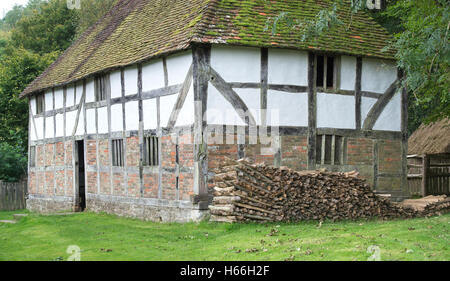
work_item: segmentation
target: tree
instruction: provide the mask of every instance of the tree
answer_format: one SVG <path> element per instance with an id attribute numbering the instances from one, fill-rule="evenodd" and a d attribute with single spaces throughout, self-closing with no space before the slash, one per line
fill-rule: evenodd
<path id="1" fill-rule="evenodd" d="M 11 44 L 16 47 L 32 51 L 39 54 L 43 54 L 58 51 L 62 52 L 70 46 L 75 36 L 78 20 L 78 16 L 75 10 L 68 10 L 66 0 L 49 0 L 48 2 L 42 1 L 30 1 L 26 9 L 26 16 L 24 16 L 16 23 L 16 27 L 11 31 Z"/>

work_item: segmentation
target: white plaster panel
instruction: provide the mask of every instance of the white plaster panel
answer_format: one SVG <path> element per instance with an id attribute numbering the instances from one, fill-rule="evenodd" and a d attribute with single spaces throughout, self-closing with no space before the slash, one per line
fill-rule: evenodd
<path id="1" fill-rule="evenodd" d="M 76 125 L 77 127 L 75 135 L 79 136 L 80 135 L 84 135 L 84 105 L 83 105 L 80 112 L 78 124 Z"/>
<path id="2" fill-rule="evenodd" d="M 118 98 L 122 96 L 121 83 L 121 71 L 115 71 L 111 73 L 110 74 L 110 78 L 111 94 L 111 98 Z"/>
<path id="3" fill-rule="evenodd" d="M 291 50 L 269 49 L 268 64 L 268 80 L 270 84 L 294 85 L 307 86 L 308 56 L 306 52 L 303 52 Z"/>
<path id="4" fill-rule="evenodd" d="M 186 77 L 190 67 L 192 63 L 192 52 L 188 51 L 168 57 L 166 61 L 167 63 L 168 75 L 168 79 L 169 85 L 175 85 L 183 83 Z"/>
<path id="5" fill-rule="evenodd" d="M 70 107 L 75 105 L 75 86 L 73 85 L 69 86 L 68 86 L 66 90 L 66 107 Z"/>
<path id="6" fill-rule="evenodd" d="M 210 82 L 208 89 L 207 114 L 207 124 L 232 125 L 246 125 L 239 116 L 233 107 L 220 93 Z"/>
<path id="7" fill-rule="evenodd" d="M 30 98 L 30 104 L 32 115 L 35 115 L 36 113 L 36 97 L 34 96 Z"/>
<path id="8" fill-rule="evenodd" d="M 129 68 L 125 69 L 124 74 L 124 79 L 125 95 L 134 95 L 138 93 L 138 89 L 137 85 L 138 81 L 138 70 L 136 66 Z"/>
<path id="9" fill-rule="evenodd" d="M 86 103 L 95 102 L 95 85 L 94 80 L 88 80 L 86 84 Z"/>
<path id="10" fill-rule="evenodd" d="M 254 118 L 257 125 L 261 125 L 261 97 L 260 90 L 258 89 L 235 89 L 235 91 L 247 106 L 250 112 Z"/>
<path id="11" fill-rule="evenodd" d="M 53 94 L 51 90 L 46 92 L 45 93 L 44 97 L 45 101 L 45 111 L 48 111 L 53 110 Z"/>
<path id="12" fill-rule="evenodd" d="M 162 59 L 159 59 L 143 66 L 142 69 L 142 82 L 143 92 L 150 91 L 156 89 L 162 88 L 165 86 L 164 75 L 164 71 Z"/>
<path id="13" fill-rule="evenodd" d="M 179 113 L 177 121 L 175 125 L 175 126 L 179 126 L 192 125 L 194 122 L 195 111 L 194 98 L 194 94 L 192 85 L 191 83 L 191 87 L 186 97 L 184 104 Z"/>
<path id="14" fill-rule="evenodd" d="M 47 117 L 45 120 L 45 138 L 54 138 L 54 121 L 53 117 Z"/>
<path id="15" fill-rule="evenodd" d="M 66 112 L 66 136 L 71 136 L 75 127 L 77 112 L 75 109 L 74 111 Z M 83 122 L 83 120 L 81 118 L 79 122 Z M 95 119 L 95 115 L 94 116 L 94 121 Z M 94 126 L 94 130 L 95 132 L 95 128 Z M 93 113 L 95 114 L 95 112 Z"/>
<path id="16" fill-rule="evenodd" d="M 132 102 L 127 102 L 125 105 L 125 114 L 126 126 L 126 130 L 130 131 L 131 130 L 138 130 L 139 128 L 139 113 L 138 102 L 136 101 L 130 101 Z"/>
<path id="17" fill-rule="evenodd" d="M 123 131 L 123 121 L 122 104 L 116 104 L 111 106 L 111 130 L 112 132 L 116 132 Z"/>
<path id="18" fill-rule="evenodd" d="M 108 119 L 108 114 L 107 107 L 102 107 L 97 109 L 98 123 L 98 134 L 105 134 L 109 132 Z"/>
<path id="19" fill-rule="evenodd" d="M 62 88 L 57 88 L 54 93 L 55 97 L 54 98 L 55 105 L 55 109 L 59 109 L 63 108 L 64 102 L 64 92 Z"/>
<path id="20" fill-rule="evenodd" d="M 55 118 L 56 124 L 55 122 L 56 129 L 56 133 L 55 137 L 63 137 L 64 135 L 64 115 L 62 114 L 56 114 Z"/>
<path id="21" fill-rule="evenodd" d="M 374 126 L 374 130 L 397 131 L 401 131 L 401 95 L 399 91 L 395 95 L 387 105 L 383 111 L 380 115 Z"/>
<path id="22" fill-rule="evenodd" d="M 289 93 L 278 91 L 269 90 L 267 96 L 267 117 L 268 125 L 275 126 L 308 126 L 308 98 L 307 93 Z"/>
<path id="23" fill-rule="evenodd" d="M 36 138 L 39 139 L 43 139 L 43 122 L 44 118 L 42 117 L 38 118 L 35 118 L 35 122 L 37 134 Z"/>
<path id="24" fill-rule="evenodd" d="M 340 89 L 345 90 L 355 90 L 356 78 L 356 67 L 357 61 L 356 57 L 345 56 L 341 56 L 340 78 Z"/>
<path id="25" fill-rule="evenodd" d="M 82 82 L 78 82 L 76 86 L 76 104 L 79 104 L 81 100 L 81 98 L 83 94 L 83 84 Z"/>
<path id="26" fill-rule="evenodd" d="M 149 99 L 143 101 L 143 113 L 144 125 L 144 129 L 147 130 L 157 129 L 157 106 L 156 99 Z"/>
<path id="27" fill-rule="evenodd" d="M 96 116 L 95 109 L 87 109 L 86 112 L 86 124 L 87 134 L 96 134 Z"/>
<path id="28" fill-rule="evenodd" d="M 211 65 L 222 77 L 226 82 L 260 82 L 261 54 L 258 48 L 230 47 L 214 46 L 211 51 Z"/>
<path id="29" fill-rule="evenodd" d="M 354 129 L 356 128 L 355 111 L 355 99 L 353 96 L 339 95 L 335 94 L 317 93 L 317 126 L 321 128 L 331 128 Z"/>
<path id="30" fill-rule="evenodd" d="M 397 70 L 394 63 L 384 60 L 363 58 L 362 65 L 362 74 L 361 83 L 362 91 L 367 91 L 379 93 L 384 93 L 392 83 L 396 80 L 397 76 Z"/>
<path id="31" fill-rule="evenodd" d="M 365 119 L 375 103 L 377 102 L 377 99 L 373 98 L 366 97 L 362 97 L 361 100 L 361 121 L 363 125 L 365 120 Z"/>
<path id="32" fill-rule="evenodd" d="M 34 124 L 32 118 L 31 114 L 29 117 L 30 129 L 29 136 L 30 134 L 30 139 L 33 141 L 37 140 L 37 138 Z"/>
<path id="33" fill-rule="evenodd" d="M 160 124 L 162 128 L 163 128 L 167 127 L 170 116 L 173 110 L 179 94 L 174 94 L 176 95 L 172 95 L 161 97 L 160 100 Z"/>

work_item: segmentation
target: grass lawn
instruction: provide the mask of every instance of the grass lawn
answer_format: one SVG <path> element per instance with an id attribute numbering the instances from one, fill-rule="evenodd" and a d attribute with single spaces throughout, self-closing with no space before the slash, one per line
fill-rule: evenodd
<path id="1" fill-rule="evenodd" d="M 267 260 L 282 261 L 287 259 L 300 260 L 367 260 L 372 254 L 366 250 L 373 245 L 379 247 L 381 260 L 450 260 L 449 240 L 450 236 L 450 214 L 433 218 L 389 221 L 324 222 L 320 227 L 317 222 L 306 222 L 291 224 L 219 224 L 215 223 L 163 224 L 116 217 L 111 215 L 91 213 L 87 212 L 66 216 L 43 216 L 32 213 L 15 224 L 0 224 L 0 260 L 65 260 L 70 256 L 66 251 L 69 245 L 76 245 L 80 247 L 82 260 L 210 260 Z M 0 212 L 0 219 L 12 219 L 12 213 L 28 213 L 28 211 Z"/>

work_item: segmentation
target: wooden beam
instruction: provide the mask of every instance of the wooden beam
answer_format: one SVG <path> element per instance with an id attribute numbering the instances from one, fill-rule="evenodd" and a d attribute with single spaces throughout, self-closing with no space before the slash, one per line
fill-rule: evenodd
<path id="1" fill-rule="evenodd" d="M 361 87 L 362 67 L 362 57 L 357 57 L 356 67 L 356 71 L 355 92 L 355 109 L 356 125 L 356 129 L 359 130 L 361 129 L 361 99 L 362 101 L 361 94 Z"/>
<path id="2" fill-rule="evenodd" d="M 311 51 L 308 54 L 308 169 L 312 170 L 315 169 L 316 161 L 316 139 L 317 129 L 316 114 L 317 110 L 316 85 L 315 68 L 316 70 L 315 56 Z"/>
<path id="3" fill-rule="evenodd" d="M 210 82 L 222 95 L 233 107 L 244 122 L 249 126 L 256 127 L 256 122 L 250 111 L 245 103 L 233 89 L 214 69 L 210 67 L 209 70 L 210 70 L 211 78 Z"/>
<path id="4" fill-rule="evenodd" d="M 260 72 L 261 88 L 260 94 L 261 110 L 261 123 L 263 126 L 267 125 L 267 103 L 268 81 L 268 49 L 266 48 L 262 48 L 261 51 L 261 68 Z"/>
<path id="5" fill-rule="evenodd" d="M 193 66 L 191 63 L 191 65 L 188 72 L 183 84 L 176 102 L 170 116 L 167 128 L 171 129 L 176 126 L 175 125 L 177 120 L 180 112 L 184 104 L 186 98 L 191 87 L 193 77 L 192 76 L 193 70 Z"/>
<path id="6" fill-rule="evenodd" d="M 383 111 L 389 102 L 395 94 L 398 88 L 398 83 L 400 82 L 396 79 L 389 87 L 383 95 L 382 95 L 371 109 L 368 114 L 364 122 L 363 129 L 364 130 L 372 130 L 376 122 Z"/>
<path id="7" fill-rule="evenodd" d="M 208 94 L 208 85 L 209 77 L 211 46 L 202 44 L 195 44 L 193 47 L 193 76 L 195 112 L 194 131 L 194 186 L 193 188 L 194 196 L 203 196 L 208 194 L 207 182 L 208 166 L 207 157 L 208 153 L 207 144 L 207 118 L 206 114 Z M 207 208 L 207 206 L 203 206 L 200 208 Z"/>

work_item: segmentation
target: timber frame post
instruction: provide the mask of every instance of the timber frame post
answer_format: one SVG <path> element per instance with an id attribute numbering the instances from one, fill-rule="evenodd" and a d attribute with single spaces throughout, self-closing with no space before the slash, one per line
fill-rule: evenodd
<path id="1" fill-rule="evenodd" d="M 316 158 L 316 149 L 317 127 L 316 117 L 317 107 L 316 82 L 316 57 L 313 53 L 309 52 L 308 55 L 308 170 L 315 170 Z"/>
<path id="2" fill-rule="evenodd" d="M 209 200 L 208 195 L 208 188 L 207 184 L 208 176 L 207 147 L 207 122 L 206 115 L 208 92 L 208 85 L 210 78 L 210 57 L 211 49 L 210 45 L 193 45 L 193 78 L 195 118 L 194 123 L 194 188 L 193 186 L 194 195 L 191 201 L 195 204 L 199 204 L 199 209 L 207 209 Z"/>

